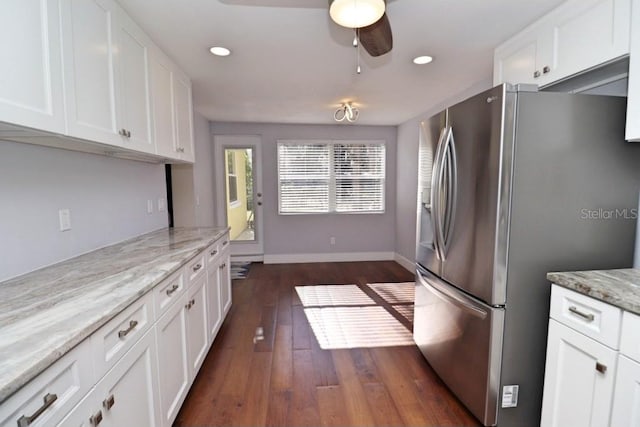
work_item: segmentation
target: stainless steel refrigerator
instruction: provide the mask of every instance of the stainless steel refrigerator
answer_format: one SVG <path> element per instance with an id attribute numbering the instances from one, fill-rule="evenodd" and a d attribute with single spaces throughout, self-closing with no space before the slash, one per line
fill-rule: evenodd
<path id="1" fill-rule="evenodd" d="M 545 277 L 549 271 L 630 267 L 633 259 L 635 227 L 631 209 L 637 207 L 640 184 L 640 143 L 626 143 L 624 137 L 626 98 L 536 92 L 531 88 L 502 85 L 459 103 L 421 123 L 416 294 L 415 299 L 414 338 L 427 360 L 446 384 L 485 426 L 539 426 L 540 418 L 549 309 L 550 286 Z"/>

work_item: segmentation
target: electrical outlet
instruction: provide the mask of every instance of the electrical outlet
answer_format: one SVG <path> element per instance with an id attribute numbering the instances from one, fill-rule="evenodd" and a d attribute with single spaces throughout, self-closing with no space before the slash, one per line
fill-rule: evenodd
<path id="1" fill-rule="evenodd" d="M 60 231 L 66 231 L 71 230 L 71 223 L 70 210 L 68 209 L 60 209 L 59 212 L 59 221 Z"/>
<path id="2" fill-rule="evenodd" d="M 160 197 L 157 202 L 158 210 L 159 212 L 163 212 L 166 211 L 166 200 L 164 197 Z"/>
<path id="3" fill-rule="evenodd" d="M 148 199 L 147 202 L 147 212 L 148 214 L 152 214 L 154 209 L 153 202 L 151 199 Z"/>
<path id="4" fill-rule="evenodd" d="M 336 238 L 332 236 L 331 238 L 330 236 L 330 245 L 335 245 L 336 243 Z"/>

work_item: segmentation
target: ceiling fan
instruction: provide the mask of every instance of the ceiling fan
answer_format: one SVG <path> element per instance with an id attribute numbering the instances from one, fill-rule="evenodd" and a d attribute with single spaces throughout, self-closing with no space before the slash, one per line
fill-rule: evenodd
<path id="1" fill-rule="evenodd" d="M 393 39 L 389 20 L 386 11 L 386 0 L 329 0 L 329 12 L 333 21 L 339 25 L 356 30 L 356 36 L 360 43 L 371 56 L 375 57 L 383 55 L 389 52 L 393 46 Z"/>
<path id="2" fill-rule="evenodd" d="M 344 27 L 355 29 L 357 38 L 364 49 L 373 57 L 381 56 L 391 51 L 393 44 L 393 38 L 390 23 L 386 11 L 386 4 L 394 0 L 328 0 L 329 12 L 332 19 L 335 23 Z M 248 6 L 309 8 L 326 7 L 327 0 L 219 0 L 223 3 Z"/>

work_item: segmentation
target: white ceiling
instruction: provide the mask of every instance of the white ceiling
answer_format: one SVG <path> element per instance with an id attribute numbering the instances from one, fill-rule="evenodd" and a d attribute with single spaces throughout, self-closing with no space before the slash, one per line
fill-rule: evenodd
<path id="1" fill-rule="evenodd" d="M 361 108 L 358 124 L 379 125 L 398 125 L 478 82 L 492 78 L 493 48 L 564 0 L 395 0 L 388 2 L 387 9 L 394 37 L 394 49 L 388 54 L 374 59 L 361 50 L 362 74 L 356 75 L 356 49 L 352 48 L 353 31 L 336 25 L 328 18 L 328 0 L 118 0 L 126 10 L 164 51 L 178 63 L 193 80 L 194 108 L 211 121 L 294 123 L 333 123 L 333 113 L 342 101 L 350 100 Z M 232 55 L 225 58 L 215 57 L 207 51 L 212 45 L 222 45 L 232 49 Z M 410 60 L 421 53 L 435 57 L 433 64 L 415 66 Z"/>

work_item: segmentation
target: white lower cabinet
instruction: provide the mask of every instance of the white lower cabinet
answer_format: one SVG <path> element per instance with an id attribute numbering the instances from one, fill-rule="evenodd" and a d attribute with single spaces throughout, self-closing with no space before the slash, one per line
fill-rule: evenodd
<path id="1" fill-rule="evenodd" d="M 585 336 L 574 330 L 551 319 L 549 325 L 545 382 L 541 426 L 548 427 L 582 426 L 587 427 L 604 427 L 608 425 L 611 406 L 617 358 L 616 351 Z"/>
<path id="2" fill-rule="evenodd" d="M 218 329 L 231 305 L 231 293 L 229 267 L 228 232 L 222 237 L 122 311 L 0 405 L 0 427 L 53 426 L 171 427 L 215 337 Z"/>
<path id="3" fill-rule="evenodd" d="M 158 352 L 158 359 L 161 408 L 162 408 L 162 425 L 170 426 L 177 414 L 189 388 L 189 368 L 186 335 L 186 309 L 183 303 L 183 298 L 174 303 L 164 315 L 158 321 L 155 327 L 159 348 L 163 350 Z"/>
<path id="4" fill-rule="evenodd" d="M 207 319 L 207 288 L 206 276 L 202 275 L 192 286 L 187 292 L 187 302 L 185 306 L 187 310 L 187 337 L 189 361 L 190 379 L 194 378 L 203 362 L 208 350 L 209 338 Z"/>
<path id="5" fill-rule="evenodd" d="M 615 398 L 612 411 L 611 426 L 620 427 L 636 427 L 640 426 L 640 363 L 632 360 L 624 355 L 619 355 L 618 371 L 614 395 Z"/>
<path id="6" fill-rule="evenodd" d="M 72 427 L 83 426 L 155 426 L 160 425 L 160 410 L 158 402 L 157 364 L 155 335 L 150 330 L 139 340 L 72 411 L 62 421 L 59 425 Z"/>

